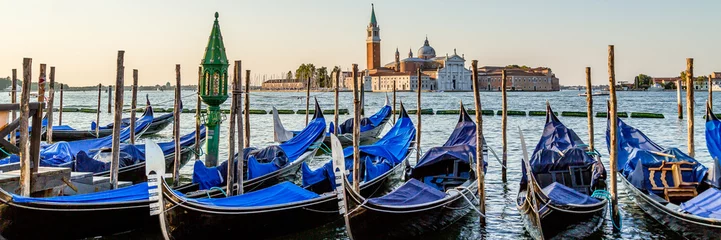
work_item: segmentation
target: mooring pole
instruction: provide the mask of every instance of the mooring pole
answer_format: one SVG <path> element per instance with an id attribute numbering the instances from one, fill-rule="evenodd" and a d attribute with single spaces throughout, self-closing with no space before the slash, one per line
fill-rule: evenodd
<path id="1" fill-rule="evenodd" d="M 236 108 L 235 106 L 238 134 L 237 132 L 238 140 L 238 162 L 236 170 L 236 177 L 238 185 L 238 195 L 242 195 L 244 192 L 243 186 L 244 170 L 244 149 L 245 145 L 243 137 L 244 136 L 250 137 L 244 133 L 249 134 L 249 126 L 245 128 L 243 123 L 243 119 L 240 113 L 241 105 L 242 101 L 243 101 L 241 80 L 238 74 L 237 84 L 234 84 L 233 97 L 232 101 L 236 102 Z M 246 70 L 246 91 L 249 91 L 249 87 L 250 70 Z M 240 74 L 241 72 L 240 66 L 240 61 L 236 61 L 237 73 Z M 248 96 L 246 93 L 246 105 L 245 114 L 248 114 L 248 110 L 247 108 L 249 104 L 248 100 Z"/>
<path id="2" fill-rule="evenodd" d="M 474 93 L 475 112 L 476 120 L 476 138 L 477 143 L 476 148 L 476 172 L 478 181 L 479 207 L 479 211 L 483 214 L 485 214 L 485 195 L 484 182 L 485 178 L 483 168 L 483 146 L 482 111 L 479 86 L 477 60 L 472 60 L 472 85 Z"/>
<path id="3" fill-rule="evenodd" d="M 112 101 L 113 92 L 112 94 L 113 88 L 112 84 L 111 86 L 110 84 L 108 87 L 108 114 L 111 114 L 112 112 L 112 107 L 111 109 L 112 103 L 111 105 Z"/>
<path id="4" fill-rule="evenodd" d="M 17 104 L 17 69 L 12 69 L 12 82 L 11 103 L 15 104 L 16 102 Z M 12 130 L 10 136 L 10 140 L 13 145 L 17 144 L 16 143 L 16 130 Z M 18 119 L 17 118 L 17 111 L 13 110 L 12 113 L 12 120 Z"/>
<path id="5" fill-rule="evenodd" d="M 41 136 L 42 122 L 43 114 L 44 110 L 42 107 L 38 107 L 37 111 L 36 111 L 31 124 L 33 126 L 38 126 L 35 128 L 31 129 L 30 137 L 31 143 L 35 139 L 33 138 Z M 40 64 L 40 75 L 38 83 L 38 103 L 41 104 L 45 102 L 45 96 L 46 68 L 46 64 Z M 40 148 L 39 144 L 30 144 L 30 154 L 31 160 L 33 164 L 32 172 L 34 173 L 38 171 L 39 165 L 39 152 Z"/>
<path id="6" fill-rule="evenodd" d="M 687 64 L 686 75 L 687 87 L 686 92 L 687 118 L 687 122 L 688 128 L 687 133 L 688 139 L 687 147 L 688 145 L 688 156 L 695 157 L 694 134 L 694 90 L 693 67 L 693 58 L 687 58 L 686 60 Z"/>
<path id="7" fill-rule="evenodd" d="M 353 91 L 353 101 L 354 105 L 353 128 L 353 188 L 355 191 L 359 191 L 360 173 L 360 160 L 359 141 L 360 127 L 359 129 L 360 121 L 360 110 L 361 112 L 360 104 L 358 75 L 358 67 L 357 63 L 352 65 Z"/>
<path id="8" fill-rule="evenodd" d="M 236 120 L 236 116 L 239 115 L 237 111 L 238 107 L 238 95 L 237 91 L 239 88 L 239 78 L 238 80 L 239 66 L 240 64 L 236 60 L 233 70 L 231 98 L 231 103 L 229 117 L 228 144 L 228 165 L 226 181 L 226 190 L 228 196 L 233 196 L 233 188 L 234 180 L 236 177 L 235 170 L 232 163 L 234 162 L 235 152 L 235 136 Z M 236 175 L 241 176 L 241 173 Z M 241 153 L 237 155 L 243 155 Z M 237 162 L 240 164 L 240 161 Z"/>
<path id="9" fill-rule="evenodd" d="M 115 89 L 115 106 L 112 141 L 112 157 L 110 170 L 111 172 L 110 178 L 111 188 L 116 190 L 118 186 L 118 181 L 120 149 L 120 133 L 122 126 L 123 93 L 124 79 L 124 50 L 118 51 L 117 64 L 117 69 Z"/>
<path id="10" fill-rule="evenodd" d="M 614 61 L 615 63 L 614 45 L 608 45 L 608 63 L 609 85 L 610 99 L 609 105 L 610 105 L 608 114 L 610 123 L 610 150 L 609 148 L 610 155 L 610 161 L 609 165 L 611 169 L 610 180 L 611 201 L 612 209 L 611 217 L 613 222 L 616 223 L 620 221 L 620 217 L 618 209 L 617 180 L 617 173 L 618 150 L 617 139 L 618 138 L 617 106 L 616 89 L 615 86 L 616 82 L 615 77 L 615 70 Z"/>
<path id="11" fill-rule="evenodd" d="M 135 144 L 135 134 L 136 118 L 137 98 L 138 76 L 138 71 L 137 69 L 133 69 L 133 84 L 131 87 L 131 91 L 132 91 L 131 95 L 130 122 L 130 142 L 131 144 Z"/>
<path id="12" fill-rule="evenodd" d="M 196 161 L 200 159 L 200 141 L 201 135 L 200 137 L 201 115 L 201 101 L 202 101 L 200 96 L 201 92 L 201 83 L 203 76 L 202 71 L 202 67 L 198 67 L 198 80 L 196 100 L 196 104 L 195 127 L 195 143 L 194 148 L 195 154 L 195 159 Z"/>
<path id="13" fill-rule="evenodd" d="M 250 70 L 246 70 L 245 81 L 244 114 L 245 117 L 244 122 L 244 127 L 238 127 L 240 128 L 239 132 L 243 132 L 244 136 L 243 144 L 243 148 L 247 148 L 250 147 L 250 123 L 249 119 L 250 91 L 250 76 L 251 72 Z"/>
<path id="14" fill-rule="evenodd" d="M 502 117 L 501 121 L 502 129 L 502 171 L 502 180 L 504 183 L 507 182 L 507 140 L 507 90 L 506 71 L 505 69 L 501 71 L 502 78 L 501 76 L 502 102 Z"/>
<path id="15" fill-rule="evenodd" d="M 180 109 L 181 101 L 181 74 L 180 72 L 181 68 L 180 64 L 176 64 L 175 68 L 176 76 L 175 98 L 173 112 L 174 121 L 173 125 L 174 145 L 175 155 L 174 153 L 173 182 L 174 186 L 179 186 L 179 173 L 181 158 L 180 135 L 180 114 L 182 110 Z"/>
<path id="16" fill-rule="evenodd" d="M 683 119 L 683 111 L 681 97 L 682 81 L 686 81 L 683 79 L 679 79 L 677 82 L 677 97 L 678 115 L 678 119 Z"/>
<path id="17" fill-rule="evenodd" d="M 98 84 L 98 95 L 97 100 L 96 119 L 96 123 L 95 130 L 96 138 L 100 137 L 99 136 L 99 132 L 100 122 L 99 123 L 100 117 L 101 98 L 102 90 L 102 84 Z"/>
<path id="18" fill-rule="evenodd" d="M 586 80 L 586 87 L 587 87 L 586 91 L 587 109 L 588 128 L 589 140 L 589 148 L 591 151 L 595 150 L 594 141 L 594 133 L 593 110 L 593 104 L 592 91 L 591 74 L 591 70 L 590 66 L 585 68 Z"/>
<path id="19" fill-rule="evenodd" d="M 365 89 L 364 82 L 365 82 L 364 80 L 366 75 L 363 75 L 365 76 L 361 79 L 359 79 L 360 88 L 359 91 L 360 89 L 359 95 L 360 93 L 360 116 L 364 116 L 365 112 L 364 106 L 365 108 L 364 99 L 364 91 L 365 93 L 364 87 Z"/>
<path id="20" fill-rule="evenodd" d="M 421 105 L 421 101 L 422 79 L 422 72 L 420 68 L 418 68 L 417 71 L 417 114 L 416 147 L 416 161 L 420 161 L 421 143 L 421 127 L 422 123 L 421 118 L 421 112 L 422 110 Z"/>
<path id="21" fill-rule="evenodd" d="M 396 120 L 396 80 L 394 80 L 393 83 L 393 100 L 392 104 L 393 104 L 392 108 L 393 118 L 393 124 L 395 124 Z"/>
<path id="22" fill-rule="evenodd" d="M 712 84 L 713 86 L 712 79 L 713 75 L 709 75 L 708 78 L 707 88 L 708 92 L 708 105 L 710 110 L 713 111 L 713 95 Z"/>
<path id="23" fill-rule="evenodd" d="M 337 135 L 339 134 L 338 130 L 339 120 L 339 75 L 341 74 L 340 67 L 339 69 L 336 73 L 335 80 L 335 101 L 334 122 L 334 127 L 333 132 Z"/>
<path id="24" fill-rule="evenodd" d="M 21 170 L 20 175 L 20 194 L 27 197 L 30 196 L 31 190 L 32 164 L 30 159 L 29 138 L 29 126 L 28 122 L 29 118 L 29 98 L 32 79 L 32 58 L 23 58 L 23 77 L 20 101 L 20 138 L 19 143 L 20 151 L 19 155 L 20 159 L 20 166 Z"/>
<path id="25" fill-rule="evenodd" d="M 49 80 L 49 92 L 47 101 L 48 103 L 46 116 L 47 116 L 46 138 L 46 142 L 49 143 L 53 143 L 52 138 L 53 114 L 54 97 L 55 81 L 55 67 L 51 65 L 50 69 Z"/>
<path id="26" fill-rule="evenodd" d="M 61 125 L 62 125 L 63 106 L 63 102 L 64 88 L 64 84 L 61 83 L 60 86 L 60 93 L 59 106 L 59 110 L 58 112 L 59 116 L 59 120 L 58 124 Z"/>
<path id="27" fill-rule="evenodd" d="M 309 121 L 309 97 L 310 93 L 311 77 L 309 76 L 307 80 L 306 103 L 306 109 L 305 122 L 306 126 L 308 125 Z"/>

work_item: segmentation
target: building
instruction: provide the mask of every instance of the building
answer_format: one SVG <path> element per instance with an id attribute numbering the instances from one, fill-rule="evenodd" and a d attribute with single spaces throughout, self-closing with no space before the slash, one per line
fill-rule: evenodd
<path id="1" fill-rule="evenodd" d="M 506 70 L 506 84 L 507 90 L 514 91 L 559 91 L 560 87 L 559 80 L 551 70 L 552 69 L 544 67 L 532 68 L 518 68 L 491 66 L 485 66 L 478 69 L 478 76 L 481 87 L 485 86 L 485 91 L 501 91 L 501 86 L 502 70 Z"/>
<path id="2" fill-rule="evenodd" d="M 307 80 L 291 79 L 270 79 L 272 80 L 267 80 L 262 83 L 261 88 L 263 90 L 302 90 L 306 89 L 306 84 Z"/>
<path id="3" fill-rule="evenodd" d="M 366 29 L 367 68 L 362 75 L 364 80 L 364 89 L 374 91 L 392 91 L 394 81 L 398 91 L 415 91 L 420 84 L 422 90 L 443 91 L 472 91 L 471 76 L 471 71 L 465 68 L 465 60 L 463 56 L 457 55 L 454 49 L 454 55 L 437 57 L 435 49 L 430 46 L 427 36 L 422 46 L 418 49 L 416 57 L 410 49 L 407 58 L 401 59 L 397 47 L 394 61 L 381 66 L 381 48 L 380 29 L 373 6 L 369 24 Z M 352 78 L 348 77 L 344 80 L 346 88 L 352 89 Z M 419 85 L 418 72 L 419 68 L 421 72 L 421 79 Z"/>

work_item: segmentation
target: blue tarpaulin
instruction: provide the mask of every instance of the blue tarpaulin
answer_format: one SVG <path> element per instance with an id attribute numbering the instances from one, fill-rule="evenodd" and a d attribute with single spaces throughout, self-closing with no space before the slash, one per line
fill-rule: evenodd
<path id="1" fill-rule="evenodd" d="M 706 218 L 721 219 L 721 190 L 714 188 L 710 188 L 705 191 L 692 199 L 686 202 L 680 204 L 680 210 L 698 216 Z"/>
<path id="2" fill-rule="evenodd" d="M 312 121 L 298 134 L 289 140 L 276 146 L 270 146 L 263 149 L 257 150 L 246 149 L 245 156 L 248 172 L 244 174 L 244 178 L 248 180 L 259 177 L 278 170 L 297 160 L 301 156 L 310 148 L 313 143 L 323 136 L 326 126 L 325 120 L 320 109 L 316 106 L 316 113 Z M 194 164 L 193 183 L 198 183 L 201 189 L 206 189 L 224 183 L 227 176 L 227 171 L 228 165 L 227 161 L 222 162 L 219 166 L 207 168 L 198 161 Z M 233 166 L 237 166 L 237 161 L 234 161 Z M 255 156 L 251 161 L 250 156 Z M 233 159 L 237 159 L 237 156 Z"/>
<path id="3" fill-rule="evenodd" d="M 376 128 L 389 119 L 392 113 L 392 107 L 385 104 L 380 110 L 370 117 L 364 118 L 361 119 L 360 124 L 361 126 L 360 131 L 363 132 Z M 339 130 L 339 134 L 352 133 L 353 127 L 353 118 L 349 118 L 338 126 Z"/>
<path id="4" fill-rule="evenodd" d="M 243 207 L 268 206 L 302 201 L 316 198 L 320 195 L 304 189 L 290 182 L 283 182 L 273 186 L 244 194 L 223 198 L 190 199 L 184 199 L 186 200 L 201 204 L 220 207 Z"/>
<path id="5" fill-rule="evenodd" d="M 411 179 L 405 183 L 400 187 L 392 192 L 384 196 L 376 198 L 369 198 L 368 201 L 373 204 L 380 205 L 403 206 L 421 204 L 435 201 L 445 198 L 446 194 L 415 179 Z"/>
<path id="6" fill-rule="evenodd" d="M 100 192 L 76 195 L 72 196 L 63 196 L 43 198 L 27 197 L 12 194 L 13 200 L 14 202 L 23 203 L 54 203 L 71 204 L 75 203 L 79 204 L 98 203 L 109 203 L 133 201 L 141 201 L 150 199 L 148 193 L 149 187 L 147 183 L 140 183 L 135 185 L 117 189 Z"/>
<path id="7" fill-rule="evenodd" d="M 620 119 L 618 119 L 618 156 L 619 170 L 635 187 L 650 191 L 652 187 L 651 183 L 648 179 L 650 175 L 648 168 L 660 167 L 663 161 L 672 162 L 686 161 L 693 164 L 685 164 L 681 167 L 688 168 L 694 169 L 689 172 L 682 172 L 682 178 L 684 182 L 699 182 L 703 181 L 708 169 L 695 159 L 675 148 L 664 149 L 655 143 L 642 132 L 626 124 Z M 657 174 L 654 179 L 657 186 L 663 186 L 661 179 L 661 174 Z M 607 146 L 610 146 L 609 135 L 610 131 L 608 128 L 606 134 Z M 673 184 L 673 178 L 669 175 L 666 177 L 669 184 Z M 638 171 L 637 167 L 642 167 L 642 171 Z M 667 157 L 669 155 L 674 157 Z"/>
<path id="8" fill-rule="evenodd" d="M 41 144 L 40 155 L 40 166 L 57 167 L 66 167 L 72 163 L 76 155 L 81 151 L 88 153 L 95 152 L 103 148 L 108 148 L 112 146 L 112 135 L 100 138 L 65 142 L 63 141 L 50 144 Z M 140 136 L 149 126 L 153 119 L 153 112 L 152 107 L 148 107 L 143 117 L 139 119 L 134 130 L 136 134 L 136 136 Z M 126 127 L 120 133 L 120 141 L 123 142 L 127 141 L 130 137 L 130 131 L 134 131 L 128 127 Z M 11 157 L 1 160 L 0 159 L 0 164 L 13 163 L 14 159 L 19 159 Z"/>
<path id="9" fill-rule="evenodd" d="M 545 195 L 546 195 L 551 199 L 554 204 L 561 205 L 575 204 L 578 205 L 594 204 L 600 202 L 598 199 L 589 196 L 581 193 L 560 183 L 554 182 L 547 186 L 542 189 Z"/>
<path id="10" fill-rule="evenodd" d="M 706 144 L 709 152 L 714 162 L 714 167 L 712 172 L 710 172 L 707 178 L 709 183 L 717 188 L 721 188 L 721 162 L 719 162 L 721 159 L 721 121 L 718 120 L 711 110 L 707 106 L 706 131 L 705 129 Z"/>
<path id="11" fill-rule="evenodd" d="M 387 170 L 400 163 L 405 159 L 411 143 L 415 137 L 415 128 L 411 120 L 403 108 L 401 114 L 395 125 L 378 141 L 370 145 L 359 146 L 359 149 L 361 154 L 360 159 L 364 161 L 361 178 L 367 181 L 385 173 Z M 331 184 L 330 179 L 334 179 L 334 175 L 332 167 L 332 160 L 329 160 L 325 165 L 313 171 L 304 163 L 302 167 L 303 185 L 305 187 L 325 182 L 334 187 L 334 184 Z M 344 149 L 346 168 L 352 175 L 353 155 L 353 147 L 348 147 Z M 370 168 L 371 172 L 367 172 Z"/>

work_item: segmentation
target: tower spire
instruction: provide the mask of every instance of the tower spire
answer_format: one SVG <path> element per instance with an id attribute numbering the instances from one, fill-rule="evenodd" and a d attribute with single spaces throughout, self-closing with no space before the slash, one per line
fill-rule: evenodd
<path id="1" fill-rule="evenodd" d="M 371 15 L 370 24 L 372 26 L 377 26 L 377 22 L 375 13 L 374 9 L 374 5 L 375 4 L 371 3 L 372 7 L 372 11 Z"/>

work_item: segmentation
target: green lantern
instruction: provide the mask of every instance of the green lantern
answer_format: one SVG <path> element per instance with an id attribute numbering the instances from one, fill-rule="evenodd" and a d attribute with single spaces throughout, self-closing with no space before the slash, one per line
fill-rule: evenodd
<path id="1" fill-rule="evenodd" d="M 218 161 L 219 133 L 221 120 L 220 105 L 224 103 L 228 97 L 228 67 L 229 65 L 218 20 L 219 15 L 216 11 L 215 19 L 203 59 L 200 61 L 203 68 L 203 75 L 200 88 L 200 96 L 203 102 L 208 105 L 208 112 L 205 123 L 207 128 L 206 135 L 206 157 L 205 164 L 209 167 L 217 165 Z"/>

